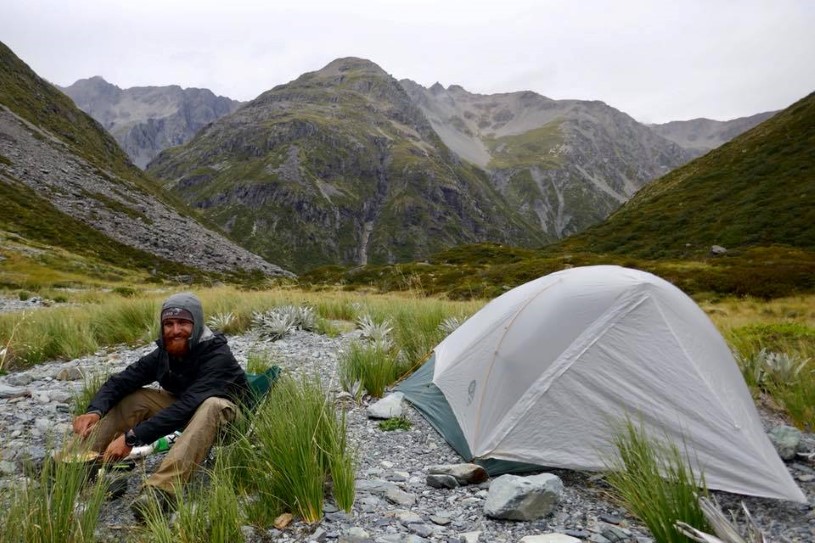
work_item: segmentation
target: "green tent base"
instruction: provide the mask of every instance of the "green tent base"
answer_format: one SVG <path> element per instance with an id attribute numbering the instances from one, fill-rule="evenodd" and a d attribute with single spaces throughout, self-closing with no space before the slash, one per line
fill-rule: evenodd
<path id="1" fill-rule="evenodd" d="M 435 354 L 431 354 L 430 358 L 414 373 L 396 387 L 405 397 L 464 460 L 481 465 L 492 476 L 508 473 L 525 473 L 542 471 L 544 467 L 539 465 L 487 458 L 483 459 L 475 459 L 472 454 L 460 427 L 450 406 L 440 389 L 432 382 L 435 366 Z"/>

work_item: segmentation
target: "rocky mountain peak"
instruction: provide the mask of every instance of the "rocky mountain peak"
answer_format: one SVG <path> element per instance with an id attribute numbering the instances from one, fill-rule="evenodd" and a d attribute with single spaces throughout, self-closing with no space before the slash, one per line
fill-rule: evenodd
<path id="1" fill-rule="evenodd" d="M 61 90 L 71 98 L 78 107 L 90 115 L 114 136 L 116 140 L 136 165 L 143 169 L 163 149 L 185 143 L 199 130 L 213 121 L 236 110 L 242 103 L 221 96 L 217 96 L 208 89 L 192 88 L 185 89 L 177 85 L 135 87 L 123 89 L 106 81 L 99 75 L 86 79 L 82 79 Z"/>
<path id="2" fill-rule="evenodd" d="M 369 60 L 355 57 L 345 57 L 336 59 L 328 64 L 323 68 L 319 70 L 305 74 L 315 76 L 327 78 L 333 78 L 352 75 L 359 76 L 390 77 L 388 73 L 375 63 Z"/>

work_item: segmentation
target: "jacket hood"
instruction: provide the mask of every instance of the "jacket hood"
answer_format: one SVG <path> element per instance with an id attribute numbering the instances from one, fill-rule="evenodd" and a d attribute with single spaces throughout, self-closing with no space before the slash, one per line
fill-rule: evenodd
<path id="1" fill-rule="evenodd" d="M 169 308 L 180 308 L 189 311 L 193 317 L 193 331 L 189 341 L 190 349 L 200 342 L 210 339 L 213 335 L 212 331 L 205 325 L 203 309 L 200 300 L 193 294 L 189 292 L 185 292 L 172 295 L 166 299 L 162 305 L 159 315 L 165 310 Z M 159 341 L 163 344 L 163 338 L 160 333 Z"/>

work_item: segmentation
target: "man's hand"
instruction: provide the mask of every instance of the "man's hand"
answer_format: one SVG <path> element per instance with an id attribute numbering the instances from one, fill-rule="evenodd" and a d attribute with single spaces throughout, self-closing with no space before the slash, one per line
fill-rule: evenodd
<path id="1" fill-rule="evenodd" d="M 99 421 L 101 417 L 98 413 L 87 413 L 82 415 L 75 417 L 73 421 L 73 431 L 81 437 L 85 438 L 90 434 L 92 430 Z"/>
<path id="2" fill-rule="evenodd" d="M 132 447 L 127 446 L 124 435 L 120 435 L 109 444 L 103 454 L 103 461 L 105 462 L 118 461 L 128 456 L 132 450 Z"/>

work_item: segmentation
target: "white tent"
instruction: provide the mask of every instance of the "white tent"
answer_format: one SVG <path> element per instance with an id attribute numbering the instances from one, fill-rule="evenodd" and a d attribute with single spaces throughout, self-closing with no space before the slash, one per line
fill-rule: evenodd
<path id="1" fill-rule="evenodd" d="M 703 470 L 709 487 L 737 493 L 806 502 L 806 498 L 791 477 L 765 433 L 754 404 L 728 346 L 703 311 L 675 286 L 649 273 L 615 266 L 591 266 L 557 272 L 513 289 L 485 306 L 437 346 L 429 362 L 399 387 L 467 460 L 499 460 L 570 469 L 603 470 L 614 449 L 610 441 L 616 424 L 628 417 L 635 423 L 642 422 L 647 433 L 690 448 L 696 467 Z"/>

